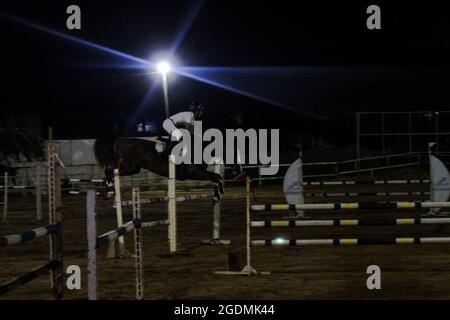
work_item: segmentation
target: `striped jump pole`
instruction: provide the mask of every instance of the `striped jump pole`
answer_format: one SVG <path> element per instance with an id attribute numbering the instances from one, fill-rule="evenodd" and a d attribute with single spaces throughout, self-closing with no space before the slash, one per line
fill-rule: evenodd
<path id="1" fill-rule="evenodd" d="M 97 247 L 100 247 L 119 238 L 132 231 L 136 228 L 139 228 L 141 225 L 141 221 L 137 219 L 134 219 L 124 224 L 118 228 L 105 233 L 97 237 Z"/>
<path id="2" fill-rule="evenodd" d="M 389 245 L 412 244 L 427 244 L 446 243 L 450 243 L 450 237 L 404 237 L 400 238 L 369 238 L 365 239 L 347 238 L 323 239 L 284 239 L 262 240 L 251 240 L 251 246 L 299 246 L 322 245 L 331 245 L 335 246 L 342 245 Z"/>
<path id="3" fill-rule="evenodd" d="M 354 197 L 375 196 L 387 196 L 385 197 L 394 196 L 429 196 L 431 192 L 311 192 L 303 194 L 307 197 Z"/>
<path id="4" fill-rule="evenodd" d="M 384 203 L 337 203 L 315 204 L 299 204 L 295 205 L 283 204 L 273 204 L 251 205 L 251 210 L 256 211 L 270 211 L 293 210 L 356 210 L 360 209 L 364 210 L 393 209 L 410 209 L 433 208 L 450 208 L 450 202 L 388 202 Z"/>
<path id="5" fill-rule="evenodd" d="M 387 185 L 408 184 L 429 184 L 431 180 L 427 179 L 404 179 L 402 180 L 379 180 L 357 181 L 358 180 L 350 181 L 306 181 L 302 182 L 303 186 L 320 186 L 327 185 L 325 186 L 340 185 L 365 185 L 369 184 L 384 185 L 389 184 Z"/>
<path id="6" fill-rule="evenodd" d="M 43 227 L 36 228 L 19 234 L 15 234 L 0 236 L 0 247 L 7 246 L 24 242 L 36 239 L 40 237 L 56 233 L 59 226 L 52 224 L 47 226 Z"/>
<path id="7" fill-rule="evenodd" d="M 13 290 L 37 278 L 42 275 L 46 274 L 51 271 L 59 267 L 57 261 L 50 261 L 50 262 L 35 268 L 31 271 L 21 276 L 0 285 L 0 295 L 4 294 Z"/>
<path id="8" fill-rule="evenodd" d="M 175 197 L 175 202 L 182 202 L 194 200 L 204 198 L 208 198 L 213 196 L 215 192 L 211 191 L 209 192 L 201 193 L 182 196 Z M 150 204 L 161 203 L 165 203 L 169 202 L 170 198 L 169 196 L 164 196 L 162 197 L 158 197 L 147 199 L 140 199 L 140 204 Z M 132 201 L 130 200 L 123 200 L 122 202 L 121 200 L 122 206 L 132 206 Z"/>
<path id="9" fill-rule="evenodd" d="M 141 227 L 145 228 L 146 227 L 153 227 L 158 226 L 169 225 L 169 220 L 167 219 L 163 220 L 153 221 L 146 222 L 142 222 Z"/>
<path id="10" fill-rule="evenodd" d="M 362 220 L 358 219 L 347 219 L 313 220 L 275 220 L 255 221 L 251 221 L 251 227 L 301 227 L 324 226 L 355 226 L 400 225 L 410 225 L 433 224 L 450 224 L 450 218 L 403 218 L 399 219 L 388 219 L 376 220 L 366 219 Z"/>

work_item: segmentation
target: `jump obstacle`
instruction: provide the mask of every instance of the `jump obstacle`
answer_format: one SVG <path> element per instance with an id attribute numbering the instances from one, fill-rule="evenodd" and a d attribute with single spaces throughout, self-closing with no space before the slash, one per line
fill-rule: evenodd
<path id="1" fill-rule="evenodd" d="M 88 189 L 91 189 L 93 186 L 93 184 L 102 184 L 102 188 L 105 183 L 105 179 L 101 178 L 64 178 L 60 180 L 63 185 L 70 184 L 70 187 L 68 187 L 62 188 L 62 193 L 69 195 L 77 195 L 86 194 Z M 84 188 L 75 188 L 74 184 L 75 185 L 79 185 L 80 184 L 88 184 L 88 188 L 86 189 Z M 100 192 L 96 192 L 96 195 L 100 195 L 102 193 Z"/>
<path id="2" fill-rule="evenodd" d="M 270 272 L 259 272 L 251 265 L 251 246 L 271 246 L 275 247 L 294 246 L 331 245 L 333 246 L 346 245 L 390 245 L 413 244 L 433 244 L 450 243 L 450 237 L 399 237 L 365 238 L 360 239 L 354 238 L 307 239 L 286 239 L 282 238 L 272 239 L 251 239 L 251 228 L 272 227 L 307 227 L 330 226 L 369 226 L 392 225 L 443 224 L 450 224 L 450 218 L 413 218 L 391 219 L 339 219 L 317 220 L 273 220 L 255 221 L 251 219 L 251 211 L 260 211 L 297 210 L 343 210 L 366 209 L 377 210 L 394 209 L 450 208 L 450 202 L 409 202 L 375 203 L 297 204 L 299 205 L 280 204 L 250 205 L 250 188 L 251 180 L 247 177 L 246 186 L 246 265 L 241 271 L 220 271 L 215 274 L 247 275 L 266 274 Z"/>
<path id="3" fill-rule="evenodd" d="M 146 199 L 140 199 L 140 204 L 168 203 L 168 218 L 159 222 L 152 222 L 158 225 L 168 225 L 169 252 L 174 255 L 177 251 L 177 232 L 176 203 L 194 200 L 204 198 L 210 198 L 214 195 L 213 191 L 203 193 L 180 196 L 176 197 L 176 167 L 173 155 L 169 158 L 168 196 Z M 200 244 L 221 245 L 227 245 L 232 242 L 220 238 L 220 211 L 221 201 L 216 201 L 213 205 L 213 232 L 212 239 L 201 239 Z M 132 206 L 133 201 L 127 200 L 122 200 L 120 184 L 120 176 L 117 168 L 114 172 L 115 203 L 117 223 L 118 227 L 123 224 L 123 207 Z M 118 241 L 119 245 L 118 252 L 119 256 L 125 255 L 124 242 L 124 237 L 119 237 Z M 111 258 L 116 257 L 115 242 L 110 242 L 107 256 Z M 222 174 L 223 166 L 216 165 L 215 168 L 216 173 Z"/>
<path id="4" fill-rule="evenodd" d="M 0 285 L 0 295 L 11 291 L 18 287 L 23 285 L 50 271 L 51 271 L 50 279 L 51 287 L 57 299 L 62 299 L 64 292 L 63 254 L 62 250 L 63 244 L 61 222 L 61 213 L 56 205 L 55 196 L 56 185 L 55 180 L 55 146 L 50 138 L 48 145 L 48 173 L 49 225 L 37 228 L 18 234 L 0 236 L 0 247 L 17 244 L 37 239 L 43 236 L 49 236 L 50 257 L 49 262 L 42 265 L 25 274 Z"/>
<path id="5" fill-rule="evenodd" d="M 442 162 L 432 154 L 433 143 L 430 143 L 428 150 L 430 179 L 407 179 L 385 180 L 366 180 L 362 181 L 356 180 L 332 181 L 303 181 L 303 174 L 302 152 L 299 153 L 299 158 L 290 165 L 283 179 L 283 189 L 286 198 L 286 202 L 291 205 L 305 205 L 305 197 L 363 197 L 374 196 L 378 197 L 409 196 L 407 197 L 418 196 L 423 197 L 428 196 L 432 202 L 443 202 L 447 201 L 450 195 L 450 176 L 448 170 Z M 314 192 L 312 189 L 305 193 L 304 186 L 332 186 L 342 187 L 346 186 L 377 185 L 420 185 L 426 183 L 429 187 L 429 191 L 410 191 L 404 192 L 393 191 L 381 192 L 377 191 L 373 192 L 343 192 L 340 190 L 337 192 Z M 304 207 L 305 208 L 297 207 L 297 217 L 305 216 L 303 210 L 313 210 L 316 208 Z M 428 213 L 433 214 L 437 213 L 441 207 L 437 207 L 431 209 Z M 288 209 L 296 209 L 291 207 Z"/>
<path id="6" fill-rule="evenodd" d="M 96 231 L 95 194 L 95 190 L 89 190 L 87 194 L 87 215 L 88 245 L 88 296 L 89 300 L 97 300 L 97 275 L 96 271 L 97 257 L 97 249 L 106 244 L 113 244 L 116 240 L 120 240 L 127 233 L 134 231 L 135 251 L 134 256 L 135 260 L 136 282 L 136 298 L 139 300 L 144 298 L 143 260 L 142 251 L 142 228 L 155 226 L 168 225 L 169 247 L 170 254 L 176 253 L 177 248 L 176 207 L 176 202 L 192 200 L 212 196 L 212 192 L 196 195 L 192 195 L 176 197 L 175 170 L 175 165 L 172 160 L 169 168 L 168 191 L 168 196 L 150 199 L 140 199 L 139 188 L 132 188 L 132 201 L 122 201 L 120 190 L 120 178 L 117 170 L 115 170 L 115 186 L 116 194 L 115 198 L 116 210 L 118 221 L 118 228 L 98 236 Z M 168 219 L 155 221 L 143 222 L 141 216 L 141 204 L 154 203 L 164 203 L 168 202 Z M 122 206 L 129 206 L 131 203 L 133 214 L 133 220 L 123 223 L 122 212 Z"/>

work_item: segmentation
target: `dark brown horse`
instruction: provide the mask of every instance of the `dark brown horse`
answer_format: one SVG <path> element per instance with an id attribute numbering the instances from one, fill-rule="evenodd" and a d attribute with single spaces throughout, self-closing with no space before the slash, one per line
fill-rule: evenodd
<path id="1" fill-rule="evenodd" d="M 113 184 L 114 174 L 114 169 L 119 169 L 119 175 L 123 176 L 137 174 L 142 168 L 161 176 L 168 177 L 169 171 L 168 157 L 167 153 L 158 153 L 155 148 L 155 142 L 137 138 L 115 138 L 110 137 L 106 138 L 97 138 L 94 145 L 95 154 L 98 162 L 104 170 L 106 180 L 109 185 Z M 176 176 L 177 180 L 201 180 L 212 181 L 214 188 L 214 200 L 218 201 L 223 194 L 223 178 L 218 174 L 207 171 L 208 164 L 181 164 L 176 166 Z"/>

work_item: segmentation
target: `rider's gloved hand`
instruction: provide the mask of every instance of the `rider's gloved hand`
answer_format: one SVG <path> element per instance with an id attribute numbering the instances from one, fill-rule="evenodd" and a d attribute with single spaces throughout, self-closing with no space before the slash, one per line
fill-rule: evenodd
<path id="1" fill-rule="evenodd" d="M 177 129 L 173 131 L 171 135 L 172 137 L 172 141 L 180 141 L 183 136 L 182 132 L 178 129 Z"/>

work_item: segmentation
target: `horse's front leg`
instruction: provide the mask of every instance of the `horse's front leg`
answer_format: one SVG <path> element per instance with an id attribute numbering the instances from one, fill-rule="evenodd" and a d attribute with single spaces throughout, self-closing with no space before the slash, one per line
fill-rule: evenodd
<path id="1" fill-rule="evenodd" d="M 112 197 L 114 193 L 114 172 L 113 168 L 109 168 L 109 167 L 104 169 L 105 178 L 106 188 L 106 196 L 108 199 Z"/>
<path id="2" fill-rule="evenodd" d="M 216 173 L 205 170 L 189 170 L 189 169 L 182 173 L 182 179 L 193 180 L 210 180 L 213 184 L 214 197 L 214 201 L 219 201 L 222 197 L 224 193 L 224 182 L 222 176 Z"/>

